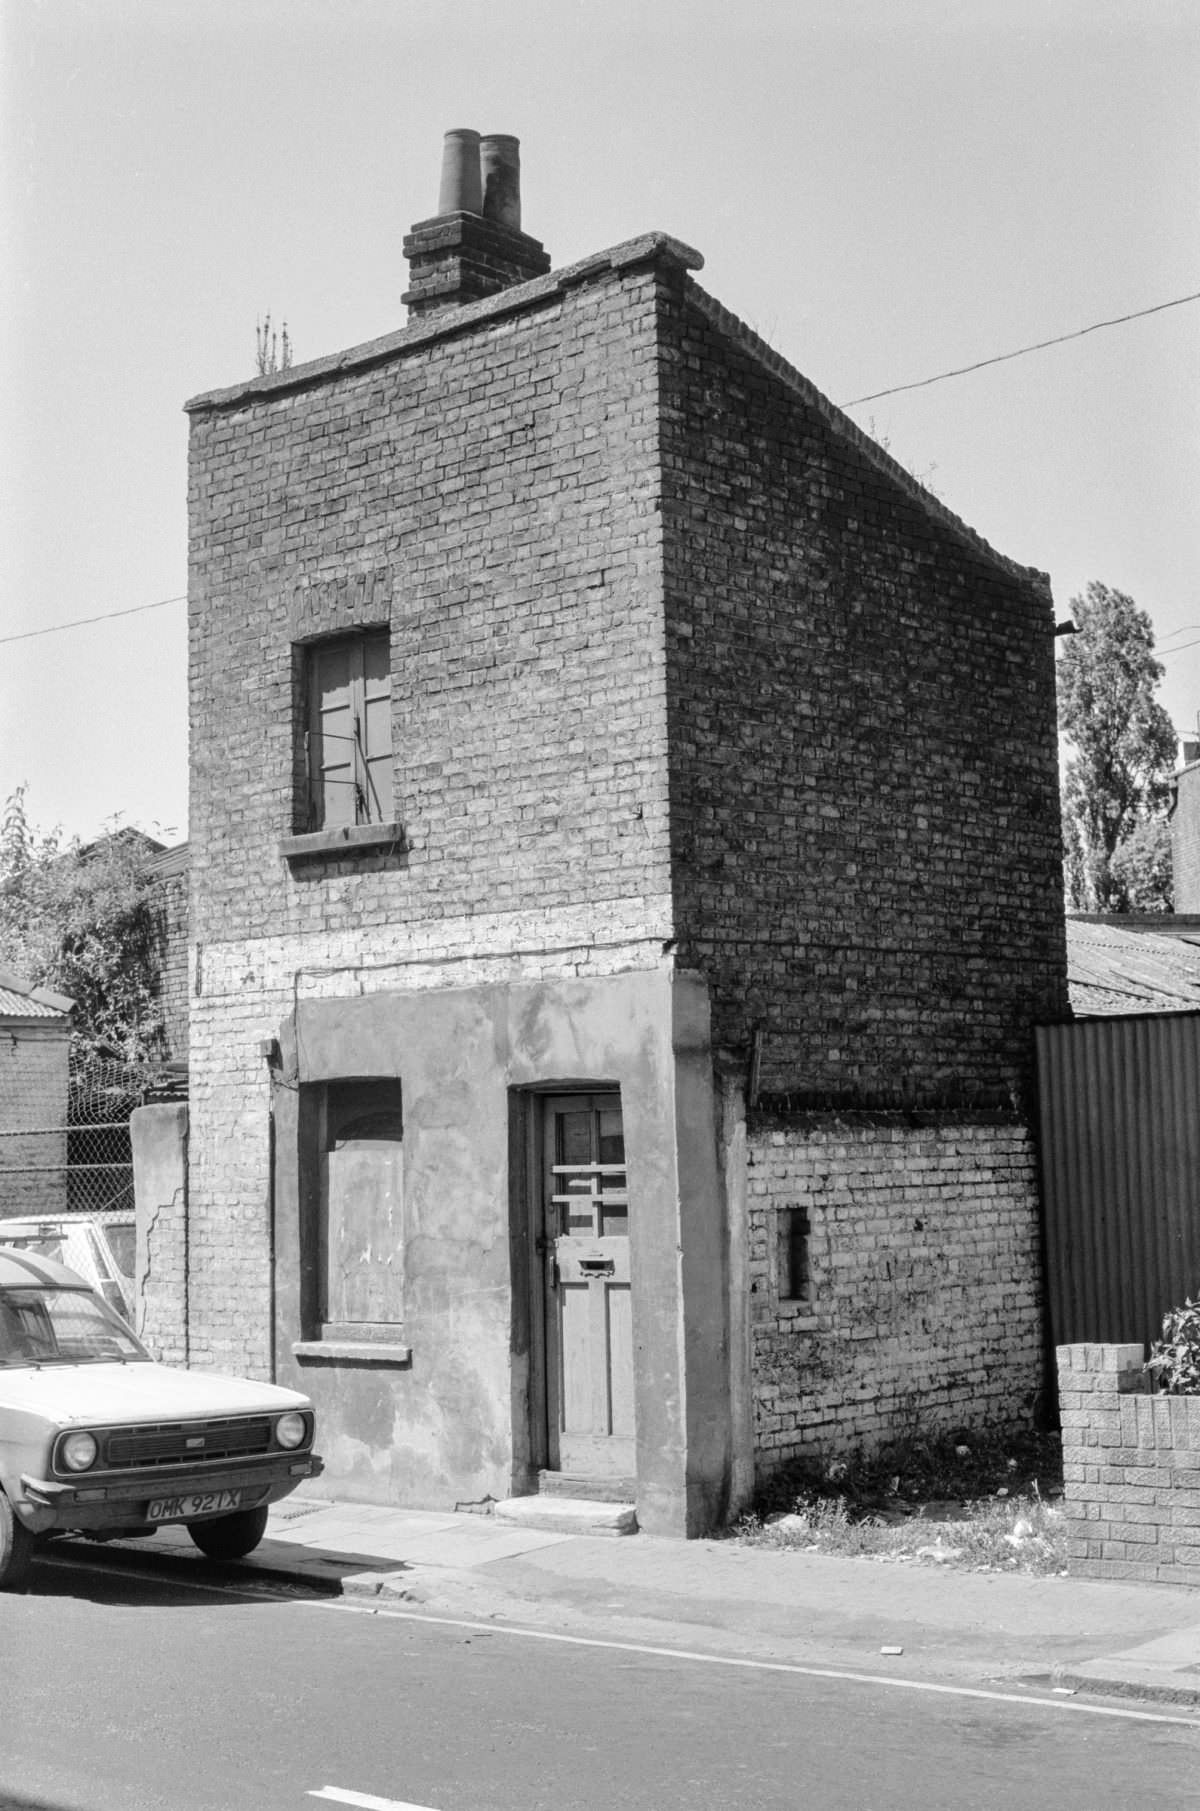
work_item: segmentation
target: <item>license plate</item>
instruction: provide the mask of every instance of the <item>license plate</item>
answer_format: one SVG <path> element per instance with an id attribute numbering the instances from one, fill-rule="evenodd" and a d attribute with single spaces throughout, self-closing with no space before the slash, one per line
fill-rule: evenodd
<path id="1" fill-rule="evenodd" d="M 220 1513 L 237 1509 L 241 1505 L 242 1491 L 227 1489 L 152 1500 L 148 1505 L 147 1518 L 150 1522 L 158 1522 L 193 1519 L 206 1514 Z"/>

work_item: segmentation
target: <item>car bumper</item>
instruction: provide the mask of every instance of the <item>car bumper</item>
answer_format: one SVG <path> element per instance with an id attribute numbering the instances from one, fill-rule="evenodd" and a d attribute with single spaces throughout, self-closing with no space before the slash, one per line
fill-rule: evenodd
<path id="1" fill-rule="evenodd" d="M 148 1518 L 149 1502 L 236 1489 L 242 1492 L 241 1509 L 277 1502 L 306 1480 L 321 1475 L 324 1462 L 314 1453 L 286 1453 L 257 1463 L 206 1468 L 187 1468 L 99 1480 L 70 1482 L 21 1476 L 21 1495 L 12 1504 L 22 1523 L 34 1534 L 112 1529 L 151 1531 L 165 1522 L 188 1519 L 169 1515 L 151 1523 Z"/>

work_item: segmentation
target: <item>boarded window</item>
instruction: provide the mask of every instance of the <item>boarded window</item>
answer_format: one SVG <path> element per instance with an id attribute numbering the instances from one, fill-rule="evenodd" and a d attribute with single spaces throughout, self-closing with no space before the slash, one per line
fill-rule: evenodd
<path id="1" fill-rule="evenodd" d="M 322 1288 L 321 1318 L 327 1330 L 352 1334 L 363 1327 L 394 1325 L 404 1318 L 403 1132 L 399 1081 L 332 1082 L 325 1090 L 325 1108 L 321 1254 Z"/>
<path id="2" fill-rule="evenodd" d="M 313 644 L 306 651 L 307 711 L 306 734 L 308 805 L 307 830 L 386 822 L 392 817 L 391 687 L 389 633 L 383 628 Z"/>

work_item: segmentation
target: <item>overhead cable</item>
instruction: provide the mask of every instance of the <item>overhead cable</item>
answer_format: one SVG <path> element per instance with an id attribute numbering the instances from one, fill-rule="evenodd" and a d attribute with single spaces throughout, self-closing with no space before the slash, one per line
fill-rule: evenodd
<path id="1" fill-rule="evenodd" d="M 186 601 L 186 593 L 149 603 L 130 607 L 82 619 L 76 619 L 10 635 L 0 636 L 0 644 L 10 643 L 30 639 L 65 630 L 157 609 L 171 604 Z"/>
<path id="2" fill-rule="evenodd" d="M 1101 321 L 1071 332 L 1008 352 L 983 359 L 964 367 L 957 368 L 920 380 L 891 387 L 838 405 L 843 408 L 849 408 L 903 392 L 918 389 L 1076 339 L 1104 328 L 1113 327 L 1200 299 L 1200 291 L 1121 316 Z"/>

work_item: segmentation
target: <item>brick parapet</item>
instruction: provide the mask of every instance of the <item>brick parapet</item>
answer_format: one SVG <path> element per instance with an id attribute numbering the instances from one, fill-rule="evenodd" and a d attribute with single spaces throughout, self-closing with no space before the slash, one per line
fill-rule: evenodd
<path id="1" fill-rule="evenodd" d="M 1077 1344 L 1057 1349 L 1060 1404 L 1062 1408 L 1064 1482 L 1070 1570 L 1083 1577 L 1135 1578 L 1200 1586 L 1200 1396 L 1152 1394 L 1143 1346 L 1136 1344 Z"/>

